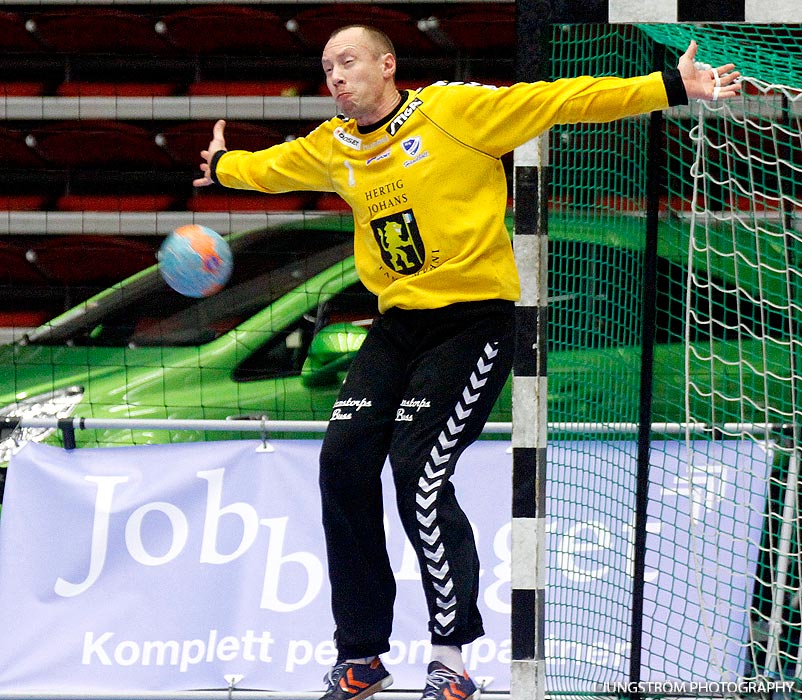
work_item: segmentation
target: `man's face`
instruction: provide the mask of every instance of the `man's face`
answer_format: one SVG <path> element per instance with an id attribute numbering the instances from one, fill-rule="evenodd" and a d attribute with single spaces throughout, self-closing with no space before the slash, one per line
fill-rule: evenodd
<path id="1" fill-rule="evenodd" d="M 362 28 L 350 28 L 339 33 L 330 40 L 325 47 L 322 56 L 322 64 L 328 87 L 335 100 L 339 112 L 346 116 L 354 119 L 359 123 L 370 123 L 385 96 L 386 76 L 392 75 L 393 59 L 390 54 L 380 54 L 371 41 L 369 36 Z"/>

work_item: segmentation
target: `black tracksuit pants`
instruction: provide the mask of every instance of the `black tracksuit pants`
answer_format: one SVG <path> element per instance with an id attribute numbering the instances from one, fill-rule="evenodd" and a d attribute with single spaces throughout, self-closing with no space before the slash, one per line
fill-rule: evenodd
<path id="1" fill-rule="evenodd" d="M 431 643 L 462 646 L 484 634 L 477 603 L 479 565 L 472 529 L 458 503 L 450 479 L 461 452 L 480 435 L 489 413 L 511 370 L 514 348 L 514 302 L 495 300 L 455 304 L 441 309 L 408 311 L 392 309 L 376 320 L 350 369 L 334 409 L 321 451 L 320 487 L 339 660 L 383 653 L 389 649 L 396 586 L 385 544 L 380 474 L 387 456 L 391 464 L 401 522 L 418 558 L 430 619 Z"/>

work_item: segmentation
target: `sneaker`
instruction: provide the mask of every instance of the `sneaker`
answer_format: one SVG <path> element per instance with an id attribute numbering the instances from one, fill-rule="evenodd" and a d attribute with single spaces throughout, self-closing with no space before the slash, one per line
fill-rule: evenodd
<path id="1" fill-rule="evenodd" d="M 471 700 L 478 688 L 467 674 L 461 675 L 437 661 L 433 661 L 428 665 L 426 683 L 421 700 Z"/>
<path id="2" fill-rule="evenodd" d="M 384 667 L 380 659 L 377 657 L 369 664 L 359 663 L 342 662 L 335 665 L 325 676 L 326 690 L 320 700 L 362 700 L 369 697 L 390 685 L 393 680 L 391 676 Z"/>

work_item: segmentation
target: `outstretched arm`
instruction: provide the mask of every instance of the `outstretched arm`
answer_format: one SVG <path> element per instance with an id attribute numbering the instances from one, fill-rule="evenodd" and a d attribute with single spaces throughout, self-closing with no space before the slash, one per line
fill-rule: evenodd
<path id="1" fill-rule="evenodd" d="M 200 166 L 203 176 L 194 180 L 192 184 L 196 187 L 208 186 L 214 182 L 211 176 L 211 162 L 216 152 L 226 149 L 224 134 L 226 122 L 223 120 L 218 120 L 213 127 L 213 137 L 207 149 L 200 152 L 201 158 L 206 162 L 202 162 Z"/>
<path id="2" fill-rule="evenodd" d="M 734 64 L 730 63 L 714 68 L 699 68 L 695 61 L 698 46 L 696 42 L 692 40 L 687 50 L 680 58 L 677 66 L 683 81 L 688 99 L 718 100 L 733 98 L 740 92 L 739 72 L 734 70 Z"/>

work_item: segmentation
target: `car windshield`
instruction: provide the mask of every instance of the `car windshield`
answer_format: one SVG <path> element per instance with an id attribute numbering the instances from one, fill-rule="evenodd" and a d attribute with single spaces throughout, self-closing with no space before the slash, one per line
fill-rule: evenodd
<path id="1" fill-rule="evenodd" d="M 86 301 L 53 321 L 35 330 L 22 342 L 26 344 L 120 347 L 156 346 L 191 346 L 209 342 L 227 332 L 316 274 L 345 259 L 352 253 L 353 232 L 346 230 L 326 230 L 318 228 L 289 229 L 256 231 L 230 240 L 234 261 L 232 276 L 225 288 L 213 296 L 199 299 L 184 297 L 168 287 L 155 267 L 142 276 L 117 285 L 106 295 Z"/>

